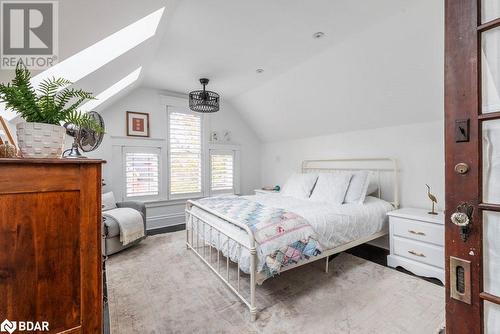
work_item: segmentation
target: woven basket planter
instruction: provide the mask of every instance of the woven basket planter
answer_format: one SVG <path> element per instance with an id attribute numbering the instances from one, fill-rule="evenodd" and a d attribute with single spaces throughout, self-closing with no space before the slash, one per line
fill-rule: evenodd
<path id="1" fill-rule="evenodd" d="M 61 126 L 49 124 L 39 123 L 26 122 L 17 124 L 17 133 L 18 145 L 23 157 L 26 158 L 60 158 L 62 154 L 65 137 L 65 128 Z"/>

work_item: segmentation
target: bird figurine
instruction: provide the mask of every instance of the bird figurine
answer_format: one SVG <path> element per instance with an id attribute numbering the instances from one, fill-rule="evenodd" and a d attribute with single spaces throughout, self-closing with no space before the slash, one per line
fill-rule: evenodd
<path id="1" fill-rule="evenodd" d="M 439 214 L 435 211 L 435 203 L 437 203 L 437 199 L 435 195 L 433 195 L 430 191 L 430 186 L 426 184 L 427 188 L 428 188 L 427 193 L 428 196 L 432 203 L 432 209 L 428 214 L 435 215 Z"/>

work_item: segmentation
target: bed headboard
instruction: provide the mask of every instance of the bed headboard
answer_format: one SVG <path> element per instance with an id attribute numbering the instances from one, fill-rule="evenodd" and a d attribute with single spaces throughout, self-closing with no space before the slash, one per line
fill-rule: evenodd
<path id="1" fill-rule="evenodd" d="M 378 183 L 378 197 L 391 203 L 395 208 L 399 208 L 399 167 L 396 159 L 392 158 L 341 158 L 337 159 L 313 160 L 304 160 L 302 163 L 302 173 L 332 172 L 341 170 L 348 171 L 367 170 L 373 173 Z"/>

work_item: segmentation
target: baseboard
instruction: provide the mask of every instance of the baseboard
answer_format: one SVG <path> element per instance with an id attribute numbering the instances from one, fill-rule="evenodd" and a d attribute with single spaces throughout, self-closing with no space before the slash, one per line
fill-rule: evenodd
<path id="1" fill-rule="evenodd" d="M 154 235 L 158 234 L 169 233 L 178 231 L 185 230 L 185 224 L 183 223 L 181 224 L 173 225 L 169 226 L 165 226 L 156 228 L 150 229 L 147 230 L 147 235 Z"/>
<path id="2" fill-rule="evenodd" d="M 151 229 L 156 229 L 171 226 L 176 226 L 176 225 L 184 223 L 185 219 L 185 214 L 183 211 L 178 213 L 173 213 L 161 215 L 151 216 L 147 218 L 147 224 L 148 230 Z"/>

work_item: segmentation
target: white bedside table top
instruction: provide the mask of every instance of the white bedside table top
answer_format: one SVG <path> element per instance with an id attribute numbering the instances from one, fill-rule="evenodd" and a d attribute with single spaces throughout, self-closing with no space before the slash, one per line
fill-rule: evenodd
<path id="1" fill-rule="evenodd" d="M 444 216 L 443 212 L 438 211 L 438 215 L 434 215 L 428 214 L 429 210 L 424 209 L 408 208 L 397 209 L 399 210 L 390 211 L 387 216 L 396 217 L 409 219 L 429 222 L 437 224 L 444 224 Z"/>

